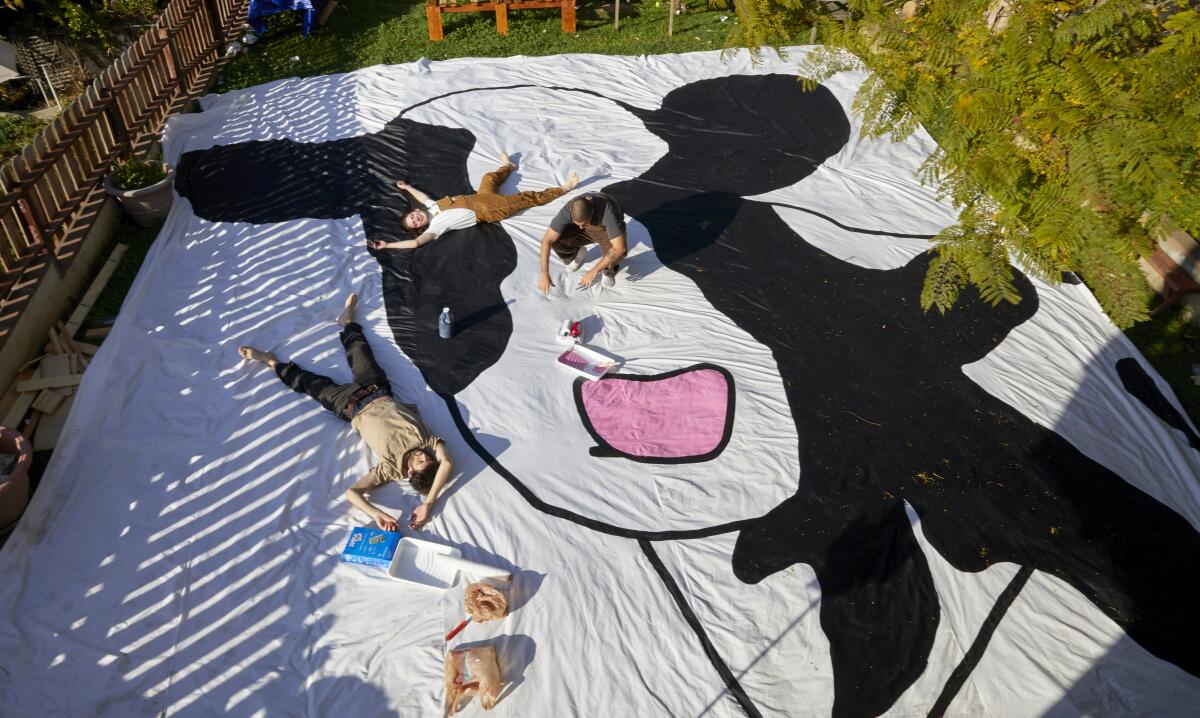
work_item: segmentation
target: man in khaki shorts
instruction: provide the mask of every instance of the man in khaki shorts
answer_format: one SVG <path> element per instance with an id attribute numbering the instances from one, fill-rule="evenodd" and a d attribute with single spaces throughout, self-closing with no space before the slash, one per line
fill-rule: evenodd
<path id="1" fill-rule="evenodd" d="M 587 245 L 598 244 L 601 249 L 601 260 L 580 279 L 579 286 L 590 287 L 600 275 L 602 287 L 613 287 L 619 263 L 626 253 L 626 226 L 622 209 L 615 199 L 603 193 L 591 192 L 575 198 L 560 210 L 552 220 L 543 237 L 541 244 L 539 290 L 546 295 L 554 285 L 549 274 L 549 257 L 551 250 L 563 261 L 568 271 L 572 272 L 582 267 Z"/>
<path id="2" fill-rule="evenodd" d="M 290 362 L 282 362 L 273 354 L 245 345 L 238 350 L 244 358 L 269 365 L 281 380 L 295 391 L 309 395 L 340 418 L 350 423 L 381 461 L 346 491 L 346 496 L 351 503 L 372 518 L 378 527 L 387 531 L 397 531 L 399 527 L 397 520 L 371 503 L 366 496 L 370 491 L 388 482 L 405 480 L 425 498 L 410 519 L 409 528 L 418 528 L 428 521 L 435 501 L 447 482 L 453 468 L 444 440 L 430 434 L 421 420 L 416 405 L 397 402 L 393 397 L 387 377 L 376 361 L 359 324 L 352 320 L 358 296 L 351 292 L 337 321 L 343 328 L 340 335 L 353 376 L 351 383 L 340 384 L 327 377 L 304 370 Z"/>

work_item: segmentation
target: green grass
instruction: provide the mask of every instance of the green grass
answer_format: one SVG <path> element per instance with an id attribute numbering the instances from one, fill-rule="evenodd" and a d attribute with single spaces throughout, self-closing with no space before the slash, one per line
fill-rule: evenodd
<path id="1" fill-rule="evenodd" d="M 667 37 L 669 4 L 664 0 L 622 3 L 620 30 L 614 29 L 611 17 L 612 2 L 582 4 L 577 11 L 577 33 L 563 34 L 560 15 L 556 10 L 510 10 L 508 36 L 497 35 L 492 13 L 444 13 L 444 41 L 428 41 L 424 2 L 369 2 L 365 0 L 344 0 L 335 9 L 326 26 L 317 28 L 307 40 L 299 35 L 297 16 L 286 13 L 269 18 L 270 31 L 225 69 L 223 90 L 241 88 L 281 78 L 344 72 L 377 64 L 404 63 L 426 57 L 434 59 L 549 55 L 563 53 L 592 53 L 622 55 L 659 54 L 721 49 L 736 19 L 731 10 L 711 10 L 692 0 L 689 10 L 675 18 L 674 36 Z"/>
<path id="2" fill-rule="evenodd" d="M 1200 388 L 1192 380 L 1192 367 L 1200 362 L 1200 328 L 1185 321 L 1182 307 L 1178 305 L 1165 311 L 1159 316 L 1130 328 L 1126 333 L 1147 359 L 1172 387 L 1181 404 L 1195 423 L 1200 416 Z"/>
<path id="3" fill-rule="evenodd" d="M 46 127 L 47 123 L 32 117 L 26 117 L 16 114 L 0 113 L 0 160 L 16 155 Z"/>

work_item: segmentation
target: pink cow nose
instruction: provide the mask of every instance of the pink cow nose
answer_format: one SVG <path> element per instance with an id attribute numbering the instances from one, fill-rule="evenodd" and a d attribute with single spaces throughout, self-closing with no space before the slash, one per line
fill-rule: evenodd
<path id="1" fill-rule="evenodd" d="M 647 463 L 686 463 L 712 460 L 723 451 L 731 435 L 734 411 L 733 377 L 724 368 L 708 363 L 656 375 L 611 374 L 597 381 L 577 379 L 574 386 L 576 404 L 585 427 L 598 445 L 590 450 L 593 456 L 619 456 Z"/>

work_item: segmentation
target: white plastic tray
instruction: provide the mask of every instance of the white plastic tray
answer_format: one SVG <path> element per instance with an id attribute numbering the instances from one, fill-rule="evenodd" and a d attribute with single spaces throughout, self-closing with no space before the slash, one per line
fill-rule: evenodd
<path id="1" fill-rule="evenodd" d="M 449 588 L 456 580 L 459 569 L 453 562 L 441 562 L 439 557 L 461 558 L 461 552 L 458 548 L 404 536 L 398 543 L 387 573 L 394 580 L 439 589 Z"/>
<path id="2" fill-rule="evenodd" d="M 620 363 L 613 358 L 603 354 L 581 344 L 575 344 L 558 356 L 557 361 L 578 374 L 594 381 L 602 377 L 609 371 L 617 367 Z"/>

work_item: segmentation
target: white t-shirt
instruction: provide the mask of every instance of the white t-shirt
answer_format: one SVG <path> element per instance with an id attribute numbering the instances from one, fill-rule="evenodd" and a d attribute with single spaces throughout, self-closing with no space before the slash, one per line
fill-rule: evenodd
<path id="1" fill-rule="evenodd" d="M 471 227 L 477 224 L 477 217 L 474 211 L 466 208 L 454 208 L 440 211 L 435 202 L 431 201 L 425 205 L 431 217 L 429 227 L 422 233 L 431 235 L 436 238 L 449 231 Z"/>

